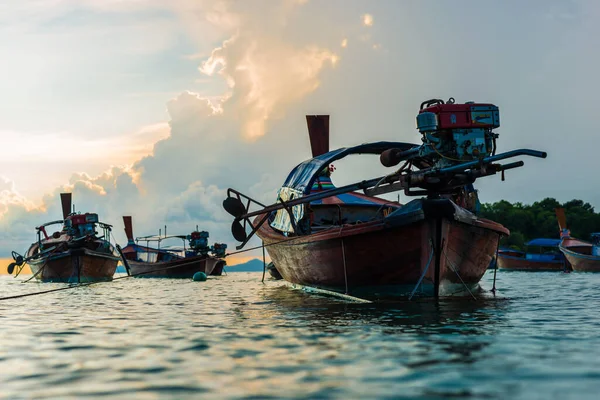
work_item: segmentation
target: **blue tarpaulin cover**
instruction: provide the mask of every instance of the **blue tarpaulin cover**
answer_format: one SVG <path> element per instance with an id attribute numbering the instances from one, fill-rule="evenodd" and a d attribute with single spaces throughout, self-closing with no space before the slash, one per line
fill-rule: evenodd
<path id="1" fill-rule="evenodd" d="M 533 246 L 552 247 L 556 247 L 560 244 L 561 240 L 560 239 L 538 238 L 539 239 L 534 239 L 527 243 L 526 242 L 526 246 Z"/>

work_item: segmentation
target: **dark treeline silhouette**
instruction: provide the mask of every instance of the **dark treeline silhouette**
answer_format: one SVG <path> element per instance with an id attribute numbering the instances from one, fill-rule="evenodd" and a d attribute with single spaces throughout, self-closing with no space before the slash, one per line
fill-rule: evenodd
<path id="1" fill-rule="evenodd" d="M 519 202 L 513 203 L 503 200 L 498 202 L 482 204 L 480 216 L 501 223 L 511 231 L 511 237 L 501 239 L 501 246 L 523 249 L 525 243 L 534 238 L 559 238 L 559 228 L 555 213 L 556 208 L 561 207 L 565 209 L 568 227 L 573 237 L 584 240 L 589 240 L 591 233 L 600 231 L 600 213 L 595 213 L 593 206 L 580 200 L 572 200 L 562 204 L 553 198 L 545 198 L 544 200 L 528 205 Z"/>

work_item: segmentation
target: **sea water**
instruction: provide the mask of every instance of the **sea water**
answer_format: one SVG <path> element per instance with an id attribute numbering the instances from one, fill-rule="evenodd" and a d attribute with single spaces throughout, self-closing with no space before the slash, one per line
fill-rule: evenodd
<path id="1" fill-rule="evenodd" d="M 260 283 L 261 273 L 235 273 L 201 282 L 186 280 L 128 279 L 0 302 L 0 398 L 14 399 L 125 398 L 147 399 L 228 398 L 345 398 L 433 399 L 464 398 L 503 399 L 596 399 L 600 397 L 600 274 L 545 272 L 535 273 L 498 271 L 498 295 L 481 300 L 408 301 L 386 304 L 355 304 L 282 286 L 280 282 Z M 21 277 L 0 276 L 0 297 L 64 287 L 64 284 L 21 283 Z M 488 271 L 481 286 L 491 289 L 493 271 Z"/>

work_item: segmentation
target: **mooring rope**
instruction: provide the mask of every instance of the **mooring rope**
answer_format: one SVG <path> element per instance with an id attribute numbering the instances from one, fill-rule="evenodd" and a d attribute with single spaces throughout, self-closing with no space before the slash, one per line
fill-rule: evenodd
<path id="1" fill-rule="evenodd" d="M 493 287 L 491 291 L 495 296 L 496 290 L 496 276 L 498 268 L 498 258 L 500 243 L 502 236 L 501 234 L 498 234 L 498 242 L 496 252 L 494 273 L 493 282 Z"/>
<path id="2" fill-rule="evenodd" d="M 47 265 L 49 258 L 52 254 L 56 253 L 60 248 L 59 244 L 58 246 L 57 244 L 56 248 L 51 251 L 47 256 L 48 257 L 42 266 L 36 273 L 26 280 L 21 283 L 26 283 L 30 281 L 36 277 L 43 272 L 43 271 Z M 15 278 L 19 275 L 18 274 L 14 276 L 16 277 Z"/>
<path id="3" fill-rule="evenodd" d="M 425 268 L 415 286 L 408 299 L 410 301 L 413 297 L 427 272 L 433 257 L 435 250 L 433 243 L 433 242 L 430 238 L 431 249 L 430 256 Z"/>
<path id="4" fill-rule="evenodd" d="M 42 294 L 71 289 L 79 287 L 89 286 L 94 284 L 111 282 L 113 281 L 140 276 L 153 273 L 172 269 L 177 268 L 194 263 L 199 262 L 196 260 L 168 267 L 163 267 L 149 271 L 142 272 L 135 274 L 115 277 L 108 281 L 104 280 L 100 280 L 96 281 L 79 283 L 70 285 L 65 287 L 58 288 L 42 291 L 23 294 L 5 297 L 0 298 L 0 301 L 18 298 L 33 296 Z"/>
<path id="5" fill-rule="evenodd" d="M 266 269 L 266 259 L 264 242 L 262 242 L 262 250 L 263 266 L 263 270 L 261 282 L 265 283 L 264 282 L 265 275 Z"/>
<path id="6" fill-rule="evenodd" d="M 446 251 L 444 249 L 443 253 L 445 258 L 449 265 L 451 270 L 453 270 L 463 285 L 474 300 L 478 300 L 477 299 L 473 294 L 464 281 L 458 272 L 458 270 L 456 267 L 449 258 Z"/>

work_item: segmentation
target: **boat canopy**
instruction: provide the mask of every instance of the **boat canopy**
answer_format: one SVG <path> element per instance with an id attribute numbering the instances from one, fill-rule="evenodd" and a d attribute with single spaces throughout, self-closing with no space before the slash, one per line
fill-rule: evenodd
<path id="1" fill-rule="evenodd" d="M 314 182 L 322 170 L 334 161 L 342 159 L 349 155 L 358 154 L 373 154 L 377 155 L 387 150 L 395 148 L 404 149 L 414 148 L 414 144 L 399 142 L 391 142 L 383 141 L 381 142 L 366 143 L 357 146 L 337 149 L 305 161 L 294 168 L 288 176 L 282 187 L 289 188 L 304 195 L 309 193 Z"/>
<path id="2" fill-rule="evenodd" d="M 327 190 L 334 188 L 330 178 L 322 175 L 323 170 L 327 168 L 333 162 L 355 154 L 370 154 L 377 155 L 387 150 L 397 148 L 404 150 L 414 148 L 414 144 L 399 142 L 376 142 L 367 143 L 352 147 L 342 148 L 325 153 L 303 162 L 295 167 L 288 176 L 278 193 L 278 201 L 289 201 L 315 192 Z M 385 200 L 367 196 L 354 192 L 350 192 L 311 202 L 311 205 L 322 204 L 339 204 L 380 206 L 391 202 Z M 288 213 L 284 208 L 277 211 L 271 224 L 272 227 L 281 231 L 292 233 L 293 229 Z M 301 204 L 291 208 L 296 223 L 303 218 L 305 205 Z"/>
<path id="3" fill-rule="evenodd" d="M 530 241 L 525 244 L 527 246 L 531 246 L 552 247 L 558 247 L 561 241 L 560 239 L 538 238 L 539 239 L 534 239 Z"/>

